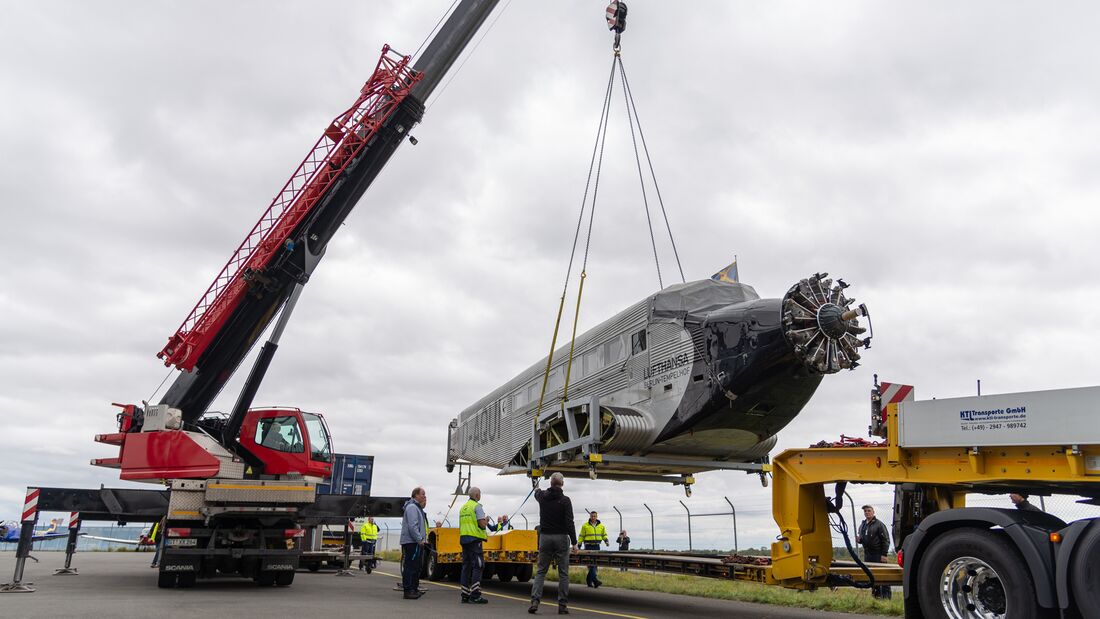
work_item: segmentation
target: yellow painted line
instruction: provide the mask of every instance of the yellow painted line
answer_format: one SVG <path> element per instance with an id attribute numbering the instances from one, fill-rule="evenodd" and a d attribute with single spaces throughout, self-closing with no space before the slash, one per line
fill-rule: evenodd
<path id="1" fill-rule="evenodd" d="M 233 489 L 256 490 L 291 491 L 305 491 L 312 490 L 315 488 L 308 486 L 269 486 L 247 485 L 223 484 L 213 484 L 207 489 Z"/>
<path id="2" fill-rule="evenodd" d="M 600 610 L 577 606 L 570 604 L 568 609 L 609 616 L 620 617 L 628 619 L 647 619 L 646 617 Z M 483 595 L 518 601 L 526 604 L 530 604 L 530 598 L 524 598 L 503 594 L 486 591 L 483 588 L 482 593 Z M 428 584 L 436 586 L 449 588 L 457 590 L 461 590 L 460 586 L 430 581 L 421 580 L 421 584 Z M 399 579 L 401 575 L 384 572 L 376 569 L 373 572 Z M 556 600 L 550 600 L 545 605 L 551 608 L 556 607 L 557 603 Z"/>

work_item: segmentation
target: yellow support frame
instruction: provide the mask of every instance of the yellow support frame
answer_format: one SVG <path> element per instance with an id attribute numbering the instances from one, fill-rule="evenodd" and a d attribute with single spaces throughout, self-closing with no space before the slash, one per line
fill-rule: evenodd
<path id="1" fill-rule="evenodd" d="M 1000 486 L 1004 487 L 1046 485 L 1069 490 L 1075 486 L 1100 484 L 1100 469 L 1090 475 L 1086 468 L 1086 457 L 1100 455 L 1100 444 L 1059 447 L 1019 446 L 969 448 L 934 448 L 904 449 L 897 444 L 898 420 L 897 405 L 887 406 L 887 438 L 885 447 L 810 448 L 786 450 L 773 460 L 773 516 L 780 530 L 780 538 L 772 544 L 772 564 L 766 576 L 766 582 L 794 588 L 812 588 L 824 584 L 832 564 L 832 543 L 827 512 L 825 485 L 838 482 L 899 484 L 912 483 L 927 485 L 940 510 L 965 506 L 965 494 L 973 486 Z M 876 568 L 876 579 L 885 584 L 900 584 L 901 568 L 886 571 Z"/>

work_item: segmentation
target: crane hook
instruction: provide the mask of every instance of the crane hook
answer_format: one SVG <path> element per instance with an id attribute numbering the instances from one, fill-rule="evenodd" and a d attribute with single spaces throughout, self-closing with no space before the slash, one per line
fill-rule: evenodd
<path id="1" fill-rule="evenodd" d="M 608 6 L 606 10 L 606 17 L 609 29 L 615 33 L 613 48 L 616 53 L 620 51 L 620 41 L 621 33 L 625 31 L 626 25 L 627 7 L 626 3 L 619 0 L 613 0 Z"/>

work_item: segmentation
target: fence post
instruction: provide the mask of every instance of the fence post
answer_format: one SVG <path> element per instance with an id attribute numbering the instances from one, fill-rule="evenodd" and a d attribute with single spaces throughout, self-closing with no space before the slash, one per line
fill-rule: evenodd
<path id="1" fill-rule="evenodd" d="M 620 511 L 617 507 L 613 505 L 613 509 L 615 510 L 618 515 L 619 520 L 620 524 L 619 530 L 620 532 L 624 530 L 623 527 L 623 522 L 622 515 Z"/>
<path id="2" fill-rule="evenodd" d="M 738 546 L 739 548 L 738 539 L 737 526 L 736 511 L 734 506 L 731 501 L 727 497 L 723 497 L 729 505 L 731 509 L 731 514 L 733 518 L 734 546 L 733 551 L 735 555 L 738 551 Z"/>
<path id="3" fill-rule="evenodd" d="M 389 537 L 390 535 L 388 523 L 383 523 L 385 531 L 385 539 L 384 548 L 387 552 L 389 549 L 388 545 L 389 543 Z"/>
<path id="4" fill-rule="evenodd" d="M 691 514 L 689 509 L 684 502 L 680 499 L 680 503 L 684 508 L 687 513 L 688 532 L 689 540 L 689 551 L 693 550 L 692 540 L 691 519 Z"/>
<path id="5" fill-rule="evenodd" d="M 652 511 L 647 504 L 643 503 L 643 506 L 646 508 L 650 515 L 651 523 L 651 550 L 656 551 L 654 531 L 654 516 Z"/>

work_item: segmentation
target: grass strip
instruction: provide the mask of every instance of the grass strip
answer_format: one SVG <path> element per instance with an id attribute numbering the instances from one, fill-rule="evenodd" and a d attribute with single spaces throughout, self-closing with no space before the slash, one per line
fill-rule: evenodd
<path id="1" fill-rule="evenodd" d="M 748 582 L 724 580 L 675 574 L 656 574 L 646 571 L 634 571 L 622 572 L 614 569 L 602 568 L 598 574 L 604 586 L 632 590 L 647 591 L 793 607 L 835 612 L 902 616 L 904 612 L 900 591 L 895 588 L 894 597 L 889 600 L 874 599 L 868 590 L 841 588 L 834 590 L 824 588 L 813 591 L 794 590 Z M 586 567 L 570 569 L 570 583 L 584 586 Z M 556 582 L 557 574 L 548 574 L 547 582 Z"/>

